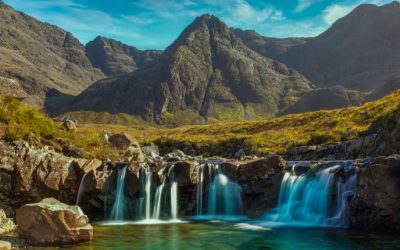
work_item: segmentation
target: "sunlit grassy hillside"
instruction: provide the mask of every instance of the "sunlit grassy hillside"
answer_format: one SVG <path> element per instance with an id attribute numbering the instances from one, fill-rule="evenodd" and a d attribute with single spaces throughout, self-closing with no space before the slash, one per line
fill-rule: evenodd
<path id="1" fill-rule="evenodd" d="M 129 126 L 102 124 L 82 124 L 78 126 L 78 131 L 72 132 L 65 131 L 57 122 L 32 108 L 22 104 L 18 100 L 0 96 L 0 136 L 5 140 L 11 141 L 21 139 L 29 141 L 35 144 L 46 144 L 51 145 L 60 150 L 65 146 L 83 148 L 85 157 L 112 158 L 116 159 L 122 153 L 107 143 L 102 139 L 105 132 L 110 133 L 125 132 L 144 144 L 154 143 L 158 144 L 164 153 L 176 147 L 182 149 L 189 153 L 209 155 L 228 155 L 240 148 L 244 148 L 248 153 L 265 152 L 281 153 L 291 147 L 299 145 L 313 145 L 322 143 L 349 140 L 367 131 L 372 122 L 382 119 L 400 107 L 400 91 L 396 91 L 390 95 L 375 102 L 367 103 L 362 106 L 350 108 L 290 115 L 268 120 L 214 123 L 207 125 L 194 125 L 171 128 L 158 127 L 145 124 L 138 124 Z"/>
<path id="2" fill-rule="evenodd" d="M 69 132 L 61 128 L 59 124 L 44 114 L 28 106 L 21 104 L 19 100 L 11 98 L 0 96 L 0 134 L 1 138 L 7 141 L 24 140 L 28 141 L 35 145 L 49 145 L 53 146 L 60 151 L 66 147 L 83 149 L 83 156 L 86 157 L 112 158 L 116 159 L 121 152 L 112 147 L 102 139 L 103 132 L 97 131 L 91 128 L 80 128 L 75 132 Z"/>
<path id="3" fill-rule="evenodd" d="M 99 131 L 116 132 L 126 132 L 144 143 L 154 142 L 162 147 L 165 152 L 177 147 L 193 153 L 227 155 L 242 147 L 249 152 L 269 152 L 280 153 L 291 147 L 299 145 L 312 145 L 324 143 L 349 140 L 366 131 L 373 121 L 390 113 L 399 108 L 400 102 L 400 91 L 397 91 L 375 102 L 367 103 L 359 107 L 305 113 L 288 115 L 273 119 L 256 121 L 224 122 L 205 125 L 197 125 L 183 126 L 171 129 L 141 125 L 132 126 L 110 125 L 84 125 L 85 128 Z"/>

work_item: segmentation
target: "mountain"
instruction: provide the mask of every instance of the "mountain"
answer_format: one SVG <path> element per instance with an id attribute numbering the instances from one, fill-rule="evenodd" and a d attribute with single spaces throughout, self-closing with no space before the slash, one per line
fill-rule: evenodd
<path id="1" fill-rule="evenodd" d="M 366 101 L 366 97 L 363 92 L 351 90 L 346 89 L 340 86 L 335 86 L 333 87 L 321 88 L 317 89 L 304 93 L 298 101 L 289 107 L 282 111 L 279 115 L 290 114 L 302 113 L 306 112 L 322 110 L 329 110 L 344 107 L 359 106 Z"/>
<path id="2" fill-rule="evenodd" d="M 320 87 L 327 87 L 340 85 L 346 88 L 366 92 L 380 92 L 379 98 L 393 90 L 397 85 L 391 87 L 391 82 L 400 72 L 400 2 L 394 2 L 380 7 L 370 4 L 363 4 L 354 9 L 351 13 L 335 22 L 327 31 L 316 37 L 310 38 L 277 39 L 263 37 L 252 31 L 235 30 L 236 34 L 241 37 L 246 45 L 261 54 L 279 61 L 296 70 L 307 77 L 311 82 Z"/>
<path id="3" fill-rule="evenodd" d="M 94 69 L 86 56 L 84 47 L 72 34 L 53 25 L 41 22 L 20 12 L 16 11 L 4 3 L 0 2 L 0 76 L 3 80 L 2 89 L 15 88 L 20 92 L 26 93 L 28 103 L 40 108 L 44 106 L 47 91 L 53 89 L 70 94 L 77 94 L 91 84 L 91 83 L 104 77 L 100 70 Z M 7 87 L 7 83 L 12 84 Z"/>
<path id="4" fill-rule="evenodd" d="M 266 58 L 246 47 L 238 37 L 222 22 L 216 17 L 209 15 L 202 15 L 186 28 L 172 45 L 168 47 L 160 57 L 144 67 L 124 76 L 99 81 L 80 94 L 69 107 L 66 111 L 81 110 L 91 110 L 115 113 L 126 113 L 140 116 L 146 120 L 160 122 L 164 119 L 178 114 L 185 117 L 203 117 L 224 120 L 252 119 L 272 116 L 296 101 L 298 97 L 302 92 L 311 90 L 311 84 L 299 73 L 276 61 Z"/>
<path id="5" fill-rule="evenodd" d="M 86 46 L 86 53 L 93 66 L 102 70 L 103 73 L 107 76 L 116 76 L 132 72 L 133 71 L 144 66 L 155 59 L 159 57 L 162 51 L 156 50 L 148 50 L 142 51 L 132 46 L 127 45 L 115 40 L 99 36 L 92 41 L 90 41 Z"/>

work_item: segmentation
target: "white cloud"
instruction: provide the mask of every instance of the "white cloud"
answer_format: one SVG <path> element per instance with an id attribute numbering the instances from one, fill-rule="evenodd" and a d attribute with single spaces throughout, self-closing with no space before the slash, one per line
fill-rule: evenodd
<path id="1" fill-rule="evenodd" d="M 336 4 L 334 5 L 328 6 L 323 12 L 323 19 L 326 23 L 331 24 L 333 23 L 340 18 L 343 17 L 349 13 L 354 9 L 357 4 L 353 5 L 348 5 L 348 6 Z"/>
<path id="2" fill-rule="evenodd" d="M 298 0 L 297 3 L 297 5 L 294 11 L 297 12 L 301 12 L 306 9 L 310 7 L 310 6 L 316 2 L 318 2 L 318 0 Z"/>

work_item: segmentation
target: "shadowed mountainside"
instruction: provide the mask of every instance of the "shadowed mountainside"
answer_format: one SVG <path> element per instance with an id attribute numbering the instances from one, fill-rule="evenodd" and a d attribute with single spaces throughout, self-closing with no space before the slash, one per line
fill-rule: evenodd
<path id="1" fill-rule="evenodd" d="M 41 22 L 29 16 L 15 10 L 0 1 L 0 76 L 5 79 L 20 91 L 27 93 L 27 102 L 39 108 L 43 107 L 46 93 L 49 89 L 57 89 L 58 91 L 70 94 L 77 94 L 91 84 L 91 83 L 104 77 L 100 70 L 94 69 L 85 54 L 85 48 L 72 34 L 53 25 Z"/>
<path id="2" fill-rule="evenodd" d="M 377 92 L 376 98 L 384 96 L 394 90 L 398 85 L 391 84 L 400 73 L 400 3 L 396 2 L 379 7 L 371 4 L 363 4 L 354 9 L 351 13 L 335 22 L 327 31 L 314 38 L 275 39 L 263 37 L 253 31 L 234 30 L 236 34 L 240 36 L 246 45 L 264 55 L 282 62 L 306 76 L 311 82 L 320 87 L 327 87 L 340 85 L 346 88 L 366 92 Z"/>
<path id="3" fill-rule="evenodd" d="M 98 36 L 92 41 L 86 44 L 86 53 L 93 66 L 102 70 L 103 73 L 109 77 L 116 76 L 132 72 L 135 70 L 144 66 L 155 59 L 159 57 L 162 51 L 156 50 L 148 50 L 142 51 L 132 46 L 127 45 L 115 40 Z"/>
<path id="4" fill-rule="evenodd" d="M 178 38 L 159 58 L 148 65 L 134 72 L 119 78 L 108 79 L 97 82 L 77 97 L 69 109 L 63 111 L 84 110 L 106 111 L 112 113 L 126 113 L 140 116 L 146 120 L 151 121 L 162 122 L 164 116 L 172 116 L 183 112 L 187 116 L 213 118 L 221 120 L 233 120 L 263 118 L 272 116 L 296 101 L 302 92 L 311 90 L 311 83 L 297 72 L 276 61 L 266 58 L 246 47 L 238 37 L 223 23 L 216 17 L 208 15 L 202 15 L 186 28 Z"/>

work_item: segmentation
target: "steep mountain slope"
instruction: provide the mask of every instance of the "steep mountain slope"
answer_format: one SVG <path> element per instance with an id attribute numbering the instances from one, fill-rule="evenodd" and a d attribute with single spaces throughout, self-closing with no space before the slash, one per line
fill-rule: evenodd
<path id="1" fill-rule="evenodd" d="M 49 89 L 55 88 L 59 91 L 71 94 L 77 94 L 93 82 L 104 77 L 100 70 L 94 69 L 85 54 L 84 46 L 70 33 L 50 24 L 44 23 L 22 13 L 18 12 L 0 1 L 0 76 L 15 87 L 16 86 L 19 91 L 27 93 L 27 101 L 37 107 L 43 107 L 46 93 Z"/>
<path id="2" fill-rule="evenodd" d="M 235 31 L 242 39 L 246 45 L 264 55 L 278 60 L 295 69 L 304 75 L 313 83 L 321 87 L 340 85 L 350 89 L 364 91 L 380 91 L 379 97 L 394 89 L 380 89 L 400 73 L 400 2 L 395 2 L 379 7 L 375 5 L 367 4 L 360 5 L 349 14 L 336 22 L 324 33 L 314 38 L 300 39 L 275 39 L 262 37 L 252 31 Z"/>
<path id="3" fill-rule="evenodd" d="M 221 120 L 251 119 L 271 116 L 288 106 L 296 101 L 299 94 L 311 89 L 310 84 L 302 75 L 280 63 L 264 57 L 245 46 L 239 38 L 223 23 L 216 17 L 208 15 L 202 15 L 186 28 L 175 42 L 156 60 L 141 69 L 119 78 L 102 80 L 94 84 L 77 97 L 69 110 L 63 111 L 84 110 L 106 111 L 112 113 L 125 113 L 142 116 L 145 120 L 159 122 L 166 116 L 172 117 L 176 114 L 187 116 L 198 116 L 215 118 Z"/>
<path id="4" fill-rule="evenodd" d="M 148 50 L 142 51 L 134 47 L 127 45 L 115 40 L 99 36 L 85 46 L 87 55 L 93 66 L 102 70 L 105 75 L 110 76 L 116 76 L 132 72 L 133 71 L 144 66 L 148 63 L 159 57 L 162 51 L 156 50 Z"/>
<path id="5" fill-rule="evenodd" d="M 286 114 L 292 114 L 299 113 L 322 110 L 329 110 L 337 108 L 344 107 L 358 106 L 365 102 L 365 96 L 362 92 L 344 89 L 344 88 L 340 86 L 332 87 L 317 89 L 304 93 L 301 97 L 296 103 L 282 111 L 279 115 Z"/>

